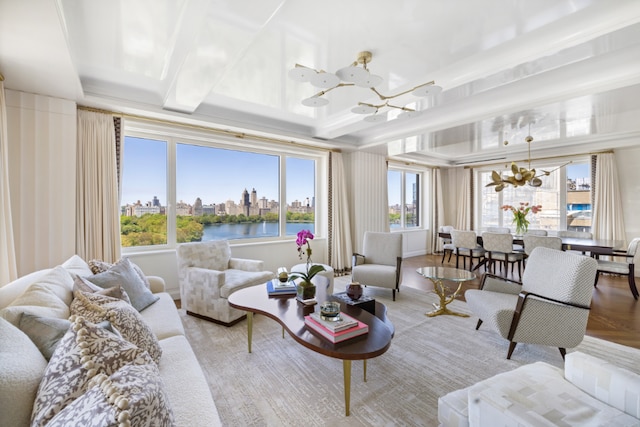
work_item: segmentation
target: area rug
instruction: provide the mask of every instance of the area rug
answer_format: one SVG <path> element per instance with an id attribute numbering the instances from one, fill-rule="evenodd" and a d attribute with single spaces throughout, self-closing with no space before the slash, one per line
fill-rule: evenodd
<path id="1" fill-rule="evenodd" d="M 367 381 L 363 382 L 363 363 L 355 360 L 352 366 L 351 393 L 351 415 L 346 417 L 344 411 L 342 361 L 318 354 L 300 345 L 287 335 L 283 339 L 280 325 L 265 316 L 254 316 L 252 354 L 248 354 L 246 320 L 229 328 L 188 316 L 180 309 L 187 336 L 205 373 L 223 424 L 231 426 L 437 426 L 437 397 L 525 364 L 543 361 L 562 368 L 563 362 L 558 349 L 524 344 L 517 345 L 511 360 L 505 359 L 509 342 L 487 329 L 475 331 L 476 317 L 439 316 L 434 318 L 424 316 L 438 300 L 435 294 L 405 287 L 392 302 L 390 290 L 366 288 L 365 293 L 388 306 L 388 316 L 395 326 L 395 334 L 388 352 L 367 362 Z M 634 370 L 640 365 L 640 350 L 586 336 L 581 346 L 567 351 L 582 351 Z M 464 302 L 454 301 L 449 307 L 457 311 L 471 314 Z M 336 278 L 335 292 L 343 290 L 349 277 Z"/>

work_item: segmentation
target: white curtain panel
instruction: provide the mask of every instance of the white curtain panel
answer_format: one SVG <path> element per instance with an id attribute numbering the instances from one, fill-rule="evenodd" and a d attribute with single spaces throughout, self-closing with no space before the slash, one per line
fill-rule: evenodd
<path id="1" fill-rule="evenodd" d="M 441 226 L 446 225 L 444 222 L 444 206 L 442 190 L 442 181 L 441 170 L 435 167 L 432 171 L 432 178 L 431 182 L 432 186 L 431 191 L 431 200 L 432 211 L 431 224 L 431 244 L 429 247 L 432 253 L 438 252 L 443 250 L 442 245 L 442 239 L 438 237 L 438 232 Z"/>
<path id="2" fill-rule="evenodd" d="M 351 228 L 349 212 L 349 206 L 347 194 L 347 187 L 342 154 L 333 152 L 331 155 L 331 177 L 330 193 L 331 215 L 330 264 L 336 273 L 340 274 L 351 268 L 351 259 L 353 252 L 350 232 Z"/>
<path id="3" fill-rule="evenodd" d="M 606 239 L 626 241 L 624 221 L 620 191 L 615 158 L 613 153 L 603 153 L 597 155 L 596 166 L 595 189 L 592 230 L 595 239 Z"/>
<path id="4" fill-rule="evenodd" d="M 459 168 L 457 171 L 457 182 L 459 183 L 457 192 L 458 196 L 457 200 L 456 209 L 457 213 L 456 218 L 455 228 L 459 230 L 471 230 L 471 178 L 472 170 L 467 168 Z"/>
<path id="5" fill-rule="evenodd" d="M 96 258 L 115 263 L 120 257 L 120 245 L 119 214 L 116 157 L 115 130 L 112 115 L 92 111 L 78 110 L 77 164 L 77 218 L 76 243 L 78 255 L 88 260 Z"/>
<path id="6" fill-rule="evenodd" d="M 8 124 L 6 110 L 6 103 L 4 86 L 4 82 L 0 80 L 0 286 L 1 286 L 14 280 L 18 277 L 14 241 L 13 226 L 11 208 L 8 164 L 9 166 L 8 151 Z"/>
<path id="7" fill-rule="evenodd" d="M 387 165 L 385 157 L 377 154 L 361 152 L 351 153 L 351 178 L 352 190 L 351 194 L 352 200 L 352 241 L 356 252 L 362 251 L 362 243 L 365 231 L 384 232 L 389 232 L 388 210 Z"/>

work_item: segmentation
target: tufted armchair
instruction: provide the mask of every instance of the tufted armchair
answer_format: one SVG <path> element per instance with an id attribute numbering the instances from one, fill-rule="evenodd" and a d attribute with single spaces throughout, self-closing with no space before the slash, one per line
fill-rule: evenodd
<path id="1" fill-rule="evenodd" d="M 227 298 L 236 290 L 264 283 L 273 278 L 274 274 L 269 271 L 264 271 L 263 261 L 255 260 L 232 258 L 229 242 L 225 240 L 212 241 L 178 244 L 177 251 L 178 275 L 182 306 L 188 314 L 218 323 L 227 326 L 231 326 L 244 318 L 246 313 L 229 306 Z"/>
<path id="2" fill-rule="evenodd" d="M 507 359 L 509 359 L 518 342 L 558 347 L 563 358 L 567 348 L 576 347 L 583 339 L 586 329 L 597 266 L 596 259 L 543 247 L 537 247 L 531 254 L 522 277 L 522 284 L 487 274 L 482 278 L 481 289 L 466 290 L 465 297 L 469 307 L 479 318 L 476 329 L 485 322 L 502 336 L 510 341 Z"/>

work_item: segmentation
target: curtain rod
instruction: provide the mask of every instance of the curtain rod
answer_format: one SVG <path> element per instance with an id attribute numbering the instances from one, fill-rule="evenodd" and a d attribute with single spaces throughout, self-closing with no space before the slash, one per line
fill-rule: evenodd
<path id="1" fill-rule="evenodd" d="M 226 129 L 217 128 L 212 126 L 198 125 L 162 119 L 153 118 L 144 116 L 125 113 L 115 112 L 97 108 L 78 105 L 77 108 L 80 110 L 109 114 L 116 117 L 138 120 L 187 128 L 198 130 L 207 131 L 240 139 L 249 139 L 266 142 L 290 145 L 302 148 L 341 153 L 341 149 L 332 149 L 299 143 L 294 141 L 257 135 L 248 133 L 233 131 Z"/>
<path id="2" fill-rule="evenodd" d="M 558 159 L 565 159 L 578 157 L 588 155 L 606 154 L 609 153 L 613 154 L 615 152 L 611 150 L 600 151 L 567 155 L 548 156 L 546 157 L 532 158 L 531 161 L 549 160 Z M 518 163 L 528 162 L 529 159 L 525 159 L 521 160 L 506 160 L 503 162 L 499 162 L 482 164 L 479 166 L 491 166 L 500 165 L 504 163 Z M 465 169 L 477 167 L 478 166 L 464 166 Z"/>

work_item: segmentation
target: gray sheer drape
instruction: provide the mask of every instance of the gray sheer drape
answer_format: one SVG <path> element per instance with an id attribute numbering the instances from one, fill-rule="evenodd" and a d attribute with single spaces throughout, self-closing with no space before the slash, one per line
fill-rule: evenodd
<path id="1" fill-rule="evenodd" d="M 596 156 L 595 190 L 594 201 L 592 227 L 592 232 L 595 238 L 602 239 L 621 240 L 626 241 L 623 212 L 622 207 L 622 199 L 620 194 L 619 183 L 615 161 L 614 153 L 603 153 Z"/>
<path id="2" fill-rule="evenodd" d="M 111 262 L 117 261 L 120 257 L 119 211 L 115 130 L 113 118 L 110 114 L 78 110 L 77 145 L 77 212 L 76 245 L 78 255 L 87 260 L 96 258 Z"/>
<path id="3" fill-rule="evenodd" d="M 428 246 L 432 253 L 442 251 L 442 240 L 438 236 L 438 232 L 441 226 L 446 225 L 444 222 L 444 206 L 442 190 L 442 183 L 441 170 L 437 168 L 432 169 L 431 190 L 431 204 L 432 208 L 431 237 L 431 245 Z"/>
<path id="4" fill-rule="evenodd" d="M 18 276 L 14 240 L 12 215 L 11 209 L 8 162 L 8 124 L 7 120 L 4 82 L 0 78 L 0 286 L 15 280 Z"/>
<path id="5" fill-rule="evenodd" d="M 351 268 L 351 257 L 353 253 L 350 232 L 351 227 L 350 223 L 348 199 L 343 160 L 342 154 L 331 152 L 329 159 L 329 256 L 329 264 L 333 267 L 335 275 L 342 275 L 347 273 Z"/>

